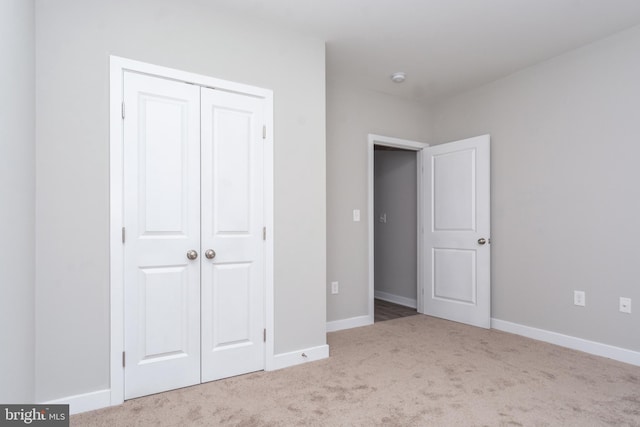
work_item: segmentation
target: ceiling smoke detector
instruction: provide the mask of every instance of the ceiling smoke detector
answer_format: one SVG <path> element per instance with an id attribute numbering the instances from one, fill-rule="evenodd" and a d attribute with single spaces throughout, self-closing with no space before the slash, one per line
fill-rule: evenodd
<path id="1" fill-rule="evenodd" d="M 404 82 L 406 78 L 406 74 L 403 72 L 394 72 L 390 77 L 392 81 L 396 83 L 400 83 Z"/>

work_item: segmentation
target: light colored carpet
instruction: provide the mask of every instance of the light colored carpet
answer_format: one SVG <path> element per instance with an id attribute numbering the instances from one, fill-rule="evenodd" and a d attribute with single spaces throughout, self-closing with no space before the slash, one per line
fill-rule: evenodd
<path id="1" fill-rule="evenodd" d="M 192 426 L 209 425 L 268 426 L 308 425 L 327 426 L 595 426 L 601 425 L 640 426 L 640 368 L 494 330 L 485 330 L 422 315 L 417 315 L 328 334 L 331 358 L 274 372 L 255 373 L 128 401 L 124 405 L 72 416 L 71 426 Z"/>

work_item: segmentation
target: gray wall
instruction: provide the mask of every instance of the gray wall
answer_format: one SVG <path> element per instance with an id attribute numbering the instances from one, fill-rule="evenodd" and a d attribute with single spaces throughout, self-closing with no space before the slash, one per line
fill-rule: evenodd
<path id="1" fill-rule="evenodd" d="M 34 160 L 35 147 L 34 120 L 35 114 L 34 65 L 34 49 L 35 31 L 34 2 L 29 0 L 1 0 L 0 5 L 0 55 L 2 59 L 0 70 L 0 91 L 2 98 L 0 105 L 0 274 L 0 323 L 1 327 L 0 374 L 0 403 L 21 403 L 34 401 L 34 254 L 35 246 L 34 230 L 35 186 Z"/>
<path id="2" fill-rule="evenodd" d="M 36 289 L 36 400 L 43 401 L 109 388 L 109 128 L 108 99 L 110 54 L 272 89 L 275 102 L 275 335 L 276 354 L 325 344 L 326 299 L 325 294 L 326 218 L 325 195 L 325 54 L 323 41 L 310 39 L 218 12 L 214 3 L 197 0 L 55 0 L 36 0 L 36 141 L 37 193 L 36 225 L 37 252 Z"/>
<path id="3" fill-rule="evenodd" d="M 417 152 L 400 150 L 375 150 L 374 206 L 375 292 L 382 292 L 416 301 L 417 295 Z M 379 222 L 381 214 L 386 214 L 386 222 Z"/>
<path id="4" fill-rule="evenodd" d="M 369 133 L 427 142 L 430 134 L 429 112 L 424 106 L 410 101 L 380 93 L 358 88 L 357 82 L 327 81 L 327 277 L 328 281 L 340 281 L 340 294 L 330 295 L 330 286 L 327 286 L 327 320 L 332 321 L 368 315 L 368 253 L 367 200 L 367 137 Z M 352 222 L 352 209 L 361 209 L 361 222 Z"/>
<path id="5" fill-rule="evenodd" d="M 639 227 L 640 209 L 640 79 L 640 27 L 636 27 L 515 74 L 437 105 L 434 111 L 435 143 L 490 133 L 492 143 L 492 317 L 638 351 L 640 347 L 638 328 L 640 321 Z M 636 305 L 632 315 L 618 312 L 619 296 L 631 297 Z M 586 307 L 573 306 L 573 289 L 586 291 Z"/>

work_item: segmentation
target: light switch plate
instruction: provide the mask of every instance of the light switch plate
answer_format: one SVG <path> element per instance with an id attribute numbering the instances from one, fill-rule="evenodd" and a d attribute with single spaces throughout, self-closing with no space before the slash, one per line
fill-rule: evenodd
<path id="1" fill-rule="evenodd" d="M 358 209 L 354 209 L 353 212 L 353 221 L 355 222 L 359 222 L 360 220 L 360 210 Z"/>
<path id="2" fill-rule="evenodd" d="M 585 292 L 583 291 L 579 291 L 575 290 L 574 293 L 574 305 L 579 306 L 585 306 Z"/>
<path id="3" fill-rule="evenodd" d="M 624 297 L 620 297 L 619 302 L 619 311 L 623 313 L 631 313 L 631 299 L 629 298 Z"/>

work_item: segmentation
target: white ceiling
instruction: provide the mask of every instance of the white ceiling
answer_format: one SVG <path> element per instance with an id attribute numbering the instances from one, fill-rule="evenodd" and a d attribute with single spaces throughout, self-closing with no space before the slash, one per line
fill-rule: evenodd
<path id="1" fill-rule="evenodd" d="M 327 79 L 346 80 L 370 89 L 427 102 L 487 83 L 526 67 L 607 36 L 640 23 L 640 0 L 260 0 L 212 0 L 217 7 L 325 40 L 327 56 Z M 395 71 L 407 72 L 407 81 L 402 84 L 392 83 L 388 76 Z"/>

